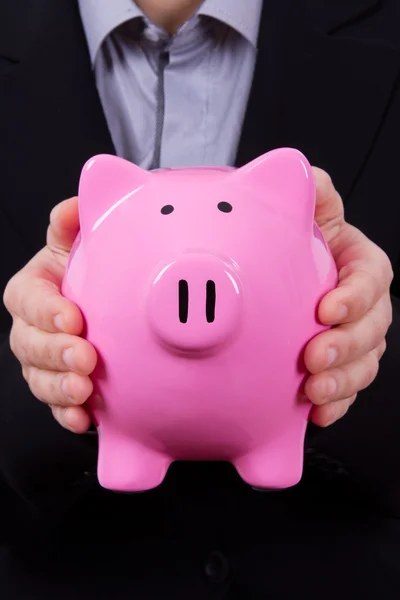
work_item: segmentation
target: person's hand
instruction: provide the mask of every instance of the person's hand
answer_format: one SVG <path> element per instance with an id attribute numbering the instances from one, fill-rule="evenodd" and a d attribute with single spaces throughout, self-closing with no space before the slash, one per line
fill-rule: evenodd
<path id="1" fill-rule="evenodd" d="M 323 298 L 319 307 L 319 319 L 323 324 L 335 326 L 313 338 L 304 350 L 305 366 L 311 374 L 306 381 L 304 393 L 314 405 L 311 411 L 311 419 L 316 425 L 327 426 L 344 416 L 356 398 L 358 392 L 369 386 L 377 376 L 380 360 L 386 348 L 385 337 L 392 320 L 392 307 L 389 290 L 394 275 L 387 255 L 360 231 L 345 221 L 343 203 L 330 178 L 324 171 L 314 168 L 317 190 L 315 221 L 322 231 L 335 259 L 339 274 L 339 285 Z"/>
<path id="2" fill-rule="evenodd" d="M 60 294 L 61 283 L 71 248 L 79 229 L 78 207 L 77 198 L 72 198 L 56 206 L 51 213 L 47 237 L 47 245 L 20 271 L 9 281 L 4 294 L 4 304 L 14 319 L 10 337 L 10 347 L 22 366 L 22 372 L 33 394 L 40 400 L 49 405 L 57 421 L 64 427 L 76 433 L 84 433 L 90 426 L 90 417 L 82 405 L 92 393 L 93 387 L 89 376 L 96 366 L 97 356 L 94 347 L 79 336 L 83 329 L 83 319 L 78 307 Z"/>

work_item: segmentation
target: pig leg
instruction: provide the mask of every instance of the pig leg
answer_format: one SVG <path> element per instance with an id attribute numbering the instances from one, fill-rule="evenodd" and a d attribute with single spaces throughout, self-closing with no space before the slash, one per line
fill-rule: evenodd
<path id="1" fill-rule="evenodd" d="M 100 485 L 107 489 L 123 492 L 140 492 L 154 488 L 161 484 L 172 460 L 163 454 L 147 447 L 134 440 L 111 431 L 103 425 L 99 429 L 98 477 Z"/>
<path id="2" fill-rule="evenodd" d="M 259 489 L 271 490 L 287 488 L 296 485 L 301 479 L 303 467 L 304 445 L 304 439 L 306 424 L 305 422 L 301 430 L 293 431 L 293 429 L 278 439 L 260 446 L 236 459 L 233 463 L 239 474 L 244 481 L 253 487 Z"/>

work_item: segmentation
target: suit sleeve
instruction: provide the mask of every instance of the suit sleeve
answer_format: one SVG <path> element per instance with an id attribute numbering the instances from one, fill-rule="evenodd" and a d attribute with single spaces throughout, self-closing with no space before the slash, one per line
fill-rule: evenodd
<path id="1" fill-rule="evenodd" d="M 344 418 L 332 426 L 325 429 L 310 427 L 308 443 L 313 447 L 343 464 L 354 481 L 363 487 L 367 495 L 382 509 L 391 516 L 400 517 L 400 389 L 399 385 L 400 365 L 400 298 L 392 294 L 393 314 L 393 321 L 387 336 L 387 349 L 381 361 L 379 374 L 374 382 L 365 390 L 359 393 L 357 400 Z"/>
<path id="2" fill-rule="evenodd" d="M 0 302 L 0 478 L 14 496 L 19 498 L 24 506 L 35 514 L 48 513 L 56 506 L 59 512 L 63 507 L 67 508 L 70 502 L 87 487 L 88 481 L 93 479 L 84 474 L 94 470 L 97 457 L 97 440 L 95 435 L 75 435 L 65 430 L 54 420 L 48 407 L 37 400 L 31 393 L 22 375 L 22 371 L 19 363 L 12 353 L 9 344 L 9 335 L 11 320 L 2 302 Z M 31 257 L 35 252 L 18 234 L 16 230 L 0 209 L 0 287 L 2 296 L 7 282 Z M 5 495 L 0 490 L 0 497 Z"/>
<path id="3" fill-rule="evenodd" d="M 53 505 L 60 507 L 65 506 L 84 488 L 89 473 L 95 468 L 97 451 L 96 444 L 96 436 L 90 435 L 79 436 L 66 431 L 55 421 L 49 408 L 32 395 L 22 375 L 20 364 L 11 352 L 7 338 L 2 343 L 0 349 L 0 371 L 1 375 L 0 406 L 0 471 L 6 481 L 16 493 L 28 503 L 34 511 L 50 511 Z"/>

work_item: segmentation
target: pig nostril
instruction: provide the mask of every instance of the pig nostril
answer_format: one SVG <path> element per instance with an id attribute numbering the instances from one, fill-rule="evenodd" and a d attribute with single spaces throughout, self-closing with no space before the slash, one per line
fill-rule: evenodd
<path id="1" fill-rule="evenodd" d="M 189 297 L 188 284 L 186 280 L 179 280 L 179 319 L 181 323 L 187 323 L 188 317 L 188 305 Z"/>
<path id="2" fill-rule="evenodd" d="M 216 289 L 215 282 L 209 279 L 206 286 L 206 314 L 207 322 L 210 323 L 214 322 L 215 318 L 216 294 Z"/>

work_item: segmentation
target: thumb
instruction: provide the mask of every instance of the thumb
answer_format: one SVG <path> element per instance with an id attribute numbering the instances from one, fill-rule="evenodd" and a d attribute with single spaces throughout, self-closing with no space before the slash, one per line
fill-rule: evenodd
<path id="1" fill-rule="evenodd" d="M 55 206 L 50 215 L 50 224 L 47 233 L 47 244 L 53 251 L 69 253 L 80 228 L 79 222 L 78 197 L 73 197 L 62 202 Z"/>
<path id="2" fill-rule="evenodd" d="M 339 194 L 335 188 L 329 175 L 321 169 L 313 167 L 316 189 L 315 222 L 321 230 L 328 244 L 336 237 L 344 223 L 344 208 L 342 200 Z"/>

